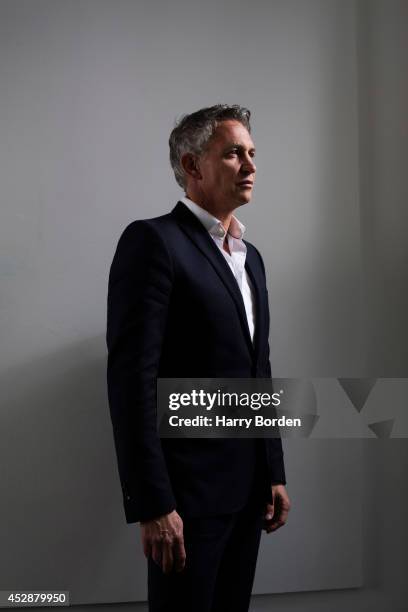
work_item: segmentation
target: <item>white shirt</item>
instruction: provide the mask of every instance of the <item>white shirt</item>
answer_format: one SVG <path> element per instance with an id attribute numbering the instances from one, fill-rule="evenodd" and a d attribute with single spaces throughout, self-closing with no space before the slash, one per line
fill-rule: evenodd
<path id="1" fill-rule="evenodd" d="M 247 248 L 242 238 L 246 228 L 235 216 L 232 216 L 229 228 L 227 233 L 221 221 L 214 217 L 207 211 L 185 196 L 181 200 L 195 216 L 199 219 L 214 241 L 223 255 L 236 279 L 243 298 L 247 319 L 249 329 L 252 341 L 254 340 L 255 320 L 255 308 L 254 291 L 245 267 Z M 224 239 L 227 234 L 227 237 L 230 254 L 223 248 Z"/>

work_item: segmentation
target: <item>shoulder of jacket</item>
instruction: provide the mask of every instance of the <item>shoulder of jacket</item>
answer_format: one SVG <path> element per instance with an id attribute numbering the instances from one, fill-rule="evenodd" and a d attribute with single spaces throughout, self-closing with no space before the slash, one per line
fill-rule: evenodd
<path id="1" fill-rule="evenodd" d="M 163 237 L 163 233 L 165 233 L 166 227 L 170 226 L 173 222 L 170 214 L 167 214 L 153 218 L 141 219 L 135 220 L 129 223 L 123 230 L 119 239 L 131 239 L 132 237 L 144 235 L 154 237 L 154 236 Z"/>

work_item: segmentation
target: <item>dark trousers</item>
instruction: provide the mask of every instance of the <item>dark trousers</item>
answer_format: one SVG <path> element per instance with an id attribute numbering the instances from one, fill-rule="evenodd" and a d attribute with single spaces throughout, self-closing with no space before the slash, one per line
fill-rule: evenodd
<path id="1" fill-rule="evenodd" d="M 148 565 L 148 584 L 149 612 L 248 612 L 261 534 L 264 507 L 258 502 L 253 501 L 236 513 L 212 517 L 194 518 L 182 517 L 184 524 L 184 536 L 186 552 L 186 566 L 182 573 L 173 572 L 165 575 L 157 564 L 149 558 Z"/>

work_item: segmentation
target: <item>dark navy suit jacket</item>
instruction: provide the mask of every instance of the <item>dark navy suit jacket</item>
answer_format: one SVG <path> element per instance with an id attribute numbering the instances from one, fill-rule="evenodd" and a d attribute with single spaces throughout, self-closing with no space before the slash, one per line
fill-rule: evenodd
<path id="1" fill-rule="evenodd" d="M 107 327 L 108 362 L 107 375 L 109 403 L 127 523 L 152 519 L 176 509 L 189 516 L 209 516 L 237 511 L 243 507 L 254 490 L 254 477 L 258 479 L 257 489 L 265 501 L 270 501 L 270 483 L 286 483 L 281 439 L 160 439 L 157 432 L 156 411 L 156 378 L 269 378 L 271 374 L 269 355 L 269 311 L 264 264 L 256 248 L 247 241 L 246 268 L 255 291 L 256 319 L 254 344 L 251 339 L 242 296 L 235 278 L 222 254 L 202 224 L 183 203 L 179 202 L 170 213 L 153 219 L 135 221 L 128 225 L 120 237 L 110 270 L 108 296 Z"/>

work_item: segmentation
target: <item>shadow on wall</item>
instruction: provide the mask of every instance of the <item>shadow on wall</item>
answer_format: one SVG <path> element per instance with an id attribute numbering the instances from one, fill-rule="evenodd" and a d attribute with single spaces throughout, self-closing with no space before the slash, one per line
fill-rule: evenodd
<path id="1" fill-rule="evenodd" d="M 124 601 L 134 599 L 134 593 L 144 587 L 144 568 L 137 572 L 139 543 L 136 538 L 130 539 L 120 501 L 121 497 L 106 390 L 106 358 L 102 358 L 105 338 L 100 336 L 70 346 L 59 352 L 6 371 L 1 375 L 2 409 L 0 456 L 0 485 L 4 496 L 1 507 L 2 545 L 0 556 L 1 589 L 68 589 L 75 584 L 75 594 L 71 592 L 71 602 L 75 604 L 74 595 L 79 593 L 81 602 L 108 602 L 112 586 L 124 595 Z M 105 579 L 112 574 L 112 585 Z M 136 590 L 128 591 L 131 584 Z"/>

